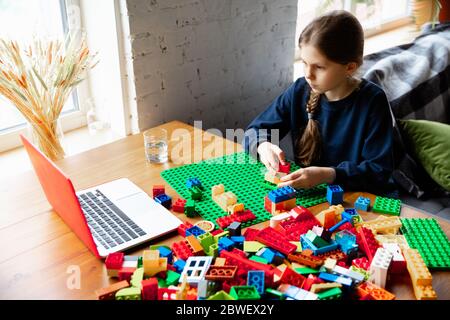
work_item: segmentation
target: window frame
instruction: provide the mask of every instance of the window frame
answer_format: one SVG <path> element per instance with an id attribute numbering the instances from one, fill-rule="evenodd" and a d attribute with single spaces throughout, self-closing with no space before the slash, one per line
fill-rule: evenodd
<path id="1" fill-rule="evenodd" d="M 87 108 L 86 104 L 81 102 L 89 97 L 89 88 L 88 81 L 86 80 L 80 83 L 73 91 L 70 99 L 73 99 L 74 104 L 77 109 L 61 113 L 60 119 L 61 127 L 63 132 L 66 132 L 86 126 L 87 122 L 86 118 Z M 22 124 L 5 130 L 0 131 L 0 153 L 22 146 L 20 138 L 20 134 L 27 135 L 28 131 L 28 124 Z M 60 0 L 61 16 L 63 19 L 63 25 L 64 33 L 66 34 L 75 28 L 81 28 L 82 24 L 81 14 L 70 18 L 74 18 L 73 25 L 70 24 L 67 8 L 69 7 L 76 8 L 81 12 L 80 7 L 80 0 Z"/>

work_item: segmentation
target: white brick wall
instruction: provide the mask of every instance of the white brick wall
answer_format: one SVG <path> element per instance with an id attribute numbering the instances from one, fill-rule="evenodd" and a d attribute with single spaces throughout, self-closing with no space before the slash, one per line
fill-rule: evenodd
<path id="1" fill-rule="evenodd" d="M 129 22 L 131 46 L 131 56 L 134 74 L 135 89 L 131 94 L 136 100 L 137 110 L 134 115 L 135 126 L 141 130 L 172 120 L 180 120 L 192 124 L 194 120 L 203 120 L 203 128 L 243 128 L 292 82 L 297 10 L 297 0 L 126 0 Z"/>

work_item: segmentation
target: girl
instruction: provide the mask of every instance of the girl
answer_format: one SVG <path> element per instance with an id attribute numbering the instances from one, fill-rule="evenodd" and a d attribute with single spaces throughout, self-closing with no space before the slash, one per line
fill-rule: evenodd
<path id="1" fill-rule="evenodd" d="M 358 80 L 353 76 L 363 61 L 364 37 L 362 26 L 352 14 L 344 11 L 334 11 L 313 20 L 303 31 L 299 39 L 302 63 L 304 64 L 305 77 L 300 78 L 292 85 L 248 126 L 244 142 L 245 151 L 250 152 L 257 150 L 260 159 L 270 171 L 278 171 L 279 163 L 285 164 L 285 153 L 276 145 L 269 142 L 271 138 L 270 131 L 257 129 L 279 129 L 281 139 L 290 131 L 293 139 L 295 160 L 303 168 L 282 178 L 279 187 L 289 185 L 295 188 L 310 188 L 322 183 L 339 184 L 345 188 L 381 194 L 391 191 L 396 188 L 390 178 L 393 168 L 392 142 L 393 126 L 389 105 L 385 94 L 380 87 L 364 79 Z"/>

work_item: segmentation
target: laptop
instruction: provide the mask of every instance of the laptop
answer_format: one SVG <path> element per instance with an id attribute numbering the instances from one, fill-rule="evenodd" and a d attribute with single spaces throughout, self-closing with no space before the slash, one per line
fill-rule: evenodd
<path id="1" fill-rule="evenodd" d="M 128 179 L 119 179 L 84 190 L 76 192 L 70 179 L 49 159 L 21 134 L 21 139 L 27 152 L 47 198 L 52 207 L 79 238 L 98 258 L 103 258 L 111 253 L 125 250 L 174 231 L 182 222 L 163 206 L 152 199 L 141 189 Z"/>

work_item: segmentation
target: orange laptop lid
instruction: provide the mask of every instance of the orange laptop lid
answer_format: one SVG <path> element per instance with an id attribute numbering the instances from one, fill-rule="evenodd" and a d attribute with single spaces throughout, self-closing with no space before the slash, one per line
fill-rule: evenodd
<path id="1" fill-rule="evenodd" d="M 22 141 L 29 156 L 36 173 L 47 198 L 52 207 L 79 238 L 99 259 L 100 257 L 98 251 L 77 198 L 71 180 L 49 159 L 43 154 L 31 143 L 22 135 L 20 135 Z"/>

